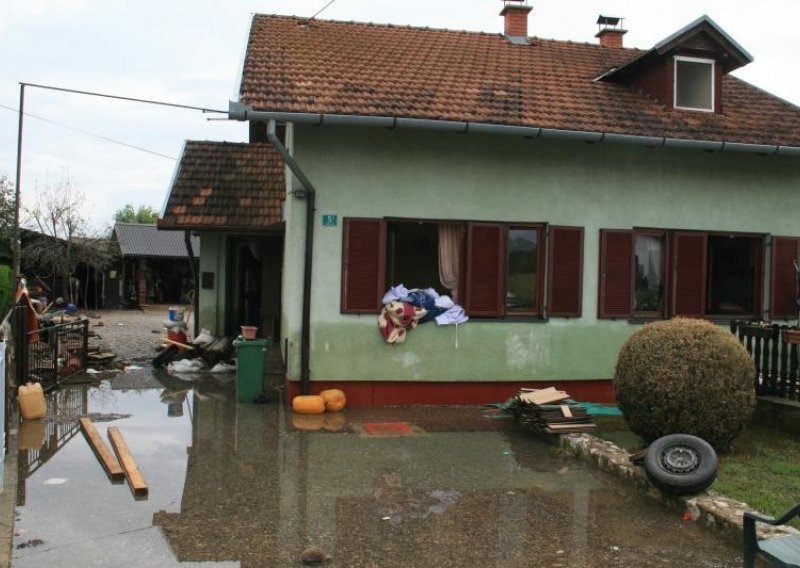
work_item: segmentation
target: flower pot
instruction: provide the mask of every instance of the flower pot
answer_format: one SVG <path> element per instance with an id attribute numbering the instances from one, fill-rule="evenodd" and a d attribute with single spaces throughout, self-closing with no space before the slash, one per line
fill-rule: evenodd
<path id="1" fill-rule="evenodd" d="M 791 344 L 800 344 L 800 329 L 783 329 L 782 332 L 782 338 L 784 343 Z"/>
<path id="2" fill-rule="evenodd" d="M 255 339 L 259 327 L 253 326 L 241 326 L 241 332 L 244 339 Z"/>

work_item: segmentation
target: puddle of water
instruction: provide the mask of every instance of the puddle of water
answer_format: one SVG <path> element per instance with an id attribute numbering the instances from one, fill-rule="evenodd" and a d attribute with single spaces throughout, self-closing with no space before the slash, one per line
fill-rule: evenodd
<path id="1" fill-rule="evenodd" d="M 740 552 L 616 481 L 558 453 L 553 446 L 518 429 L 512 422 L 488 419 L 478 408 L 353 409 L 328 421 L 294 421 L 282 404 L 236 405 L 233 384 L 205 378 L 189 383 L 156 372 L 140 371 L 117 376 L 98 387 L 78 386 L 51 395 L 43 448 L 20 450 L 20 478 L 13 558 L 14 567 L 131 566 L 300 566 L 300 553 L 311 544 L 320 547 L 333 558 L 328 566 L 363 567 L 684 566 L 741 566 Z M 119 427 L 150 489 L 146 500 L 135 500 L 126 484 L 111 484 L 77 427 L 76 416 L 91 414 L 103 439 L 109 426 Z"/>

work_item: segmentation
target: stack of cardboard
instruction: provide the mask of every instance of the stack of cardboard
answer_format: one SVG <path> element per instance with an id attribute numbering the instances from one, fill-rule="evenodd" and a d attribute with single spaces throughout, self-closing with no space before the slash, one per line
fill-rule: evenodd
<path id="1" fill-rule="evenodd" d="M 592 431 L 596 428 L 592 418 L 585 409 L 572 400 L 565 391 L 557 390 L 554 386 L 543 389 L 522 389 L 513 404 L 513 410 L 522 423 L 532 427 L 538 431 L 550 434 L 555 434 Z"/>

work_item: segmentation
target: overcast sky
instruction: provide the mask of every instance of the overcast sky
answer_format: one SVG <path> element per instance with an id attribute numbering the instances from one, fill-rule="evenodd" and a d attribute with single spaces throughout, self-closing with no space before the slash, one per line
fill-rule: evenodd
<path id="1" fill-rule="evenodd" d="M 16 172 L 17 114 L 20 81 L 225 110 L 237 91 L 237 81 L 252 13 L 310 16 L 329 0 L 42 0 L 8 1 L 4 4 L 0 21 L 0 169 L 13 180 Z M 27 87 L 25 103 L 26 113 L 97 135 L 93 136 L 29 116 L 25 120 L 22 173 L 23 206 L 32 204 L 37 190 L 57 184 L 68 175 L 85 197 L 85 212 L 96 228 L 111 224 L 114 211 L 127 203 L 162 208 L 178 157 L 185 139 L 246 141 L 247 130 L 244 124 L 208 120 L 208 114 L 63 93 Z M 528 23 L 531 36 L 595 43 L 597 14 L 625 17 L 625 45 L 646 49 L 706 13 L 756 59 L 733 74 L 793 103 L 800 104 L 800 70 L 796 56 L 800 7 L 799 0 L 697 0 L 660 3 L 637 0 L 528 0 L 533 9 Z M 500 0 L 337 0 L 318 17 L 326 19 L 364 21 L 501 33 Z M 149 150 L 165 157 L 106 141 L 99 136 Z"/>

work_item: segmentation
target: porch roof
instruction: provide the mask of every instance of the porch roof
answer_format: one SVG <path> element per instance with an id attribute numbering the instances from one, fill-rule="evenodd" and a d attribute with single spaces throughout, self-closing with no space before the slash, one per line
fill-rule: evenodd
<path id="1" fill-rule="evenodd" d="M 281 223 L 281 204 L 285 194 L 284 161 L 271 145 L 264 143 L 238 143 L 203 141 L 186 141 L 181 158 L 177 166 L 162 218 L 158 222 L 158 229 L 172 229 L 237 232 L 273 232 Z"/>

